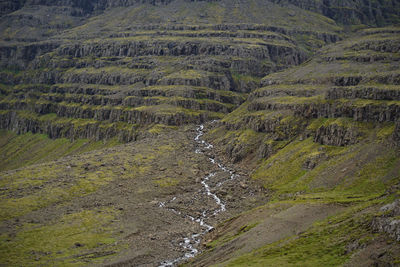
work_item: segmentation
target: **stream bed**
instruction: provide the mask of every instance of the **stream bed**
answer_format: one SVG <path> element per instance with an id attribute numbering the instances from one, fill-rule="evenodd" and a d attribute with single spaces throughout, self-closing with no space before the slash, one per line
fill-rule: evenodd
<path id="1" fill-rule="evenodd" d="M 160 263 L 159 267 L 174 266 L 196 256 L 199 252 L 198 246 L 199 246 L 202 237 L 215 228 L 206 222 L 211 216 L 215 216 L 222 212 L 226 211 L 226 205 L 217 194 L 213 193 L 214 189 L 221 186 L 226 182 L 236 178 L 236 174 L 231 170 L 224 166 L 219 160 L 212 156 L 208 156 L 208 160 L 217 167 L 217 171 L 212 172 L 202 178 L 201 181 L 202 188 L 201 193 L 212 199 L 215 203 L 215 208 L 211 208 L 204 207 L 204 210 L 201 211 L 200 215 L 190 214 L 186 214 L 173 208 L 168 208 L 166 204 L 170 203 L 176 200 L 176 196 L 168 201 L 159 203 L 159 207 L 167 209 L 170 211 L 180 215 L 196 223 L 200 226 L 201 231 L 195 233 L 183 238 L 183 242 L 178 243 L 184 252 L 184 254 L 177 258 L 164 261 Z M 196 135 L 194 139 L 196 143 L 195 153 L 208 155 L 212 154 L 214 148 L 213 145 L 202 139 L 204 132 L 204 126 L 203 124 L 196 127 Z M 229 174 L 227 175 L 223 175 L 224 179 L 216 181 L 213 179 L 220 173 Z M 192 198 L 197 198 L 195 193 Z"/>

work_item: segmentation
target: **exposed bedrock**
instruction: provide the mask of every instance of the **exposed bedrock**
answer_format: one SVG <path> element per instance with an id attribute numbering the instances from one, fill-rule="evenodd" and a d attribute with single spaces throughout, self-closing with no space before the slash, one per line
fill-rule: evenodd
<path id="1" fill-rule="evenodd" d="M 3 103 L 1 104 L 0 108 L 4 110 L 15 109 L 20 110 L 24 110 L 44 115 L 45 114 L 55 113 L 57 116 L 62 117 L 81 119 L 92 119 L 100 121 L 117 122 L 124 122 L 134 124 L 138 124 L 147 125 L 145 124 L 159 123 L 169 125 L 181 125 L 189 123 L 200 123 L 210 119 L 207 114 L 197 114 L 193 115 L 177 111 L 173 113 L 159 113 L 150 110 L 132 109 L 121 107 L 122 106 L 114 107 L 106 106 L 102 107 L 90 106 L 68 105 L 53 103 L 44 103 L 29 104 L 25 102 L 16 102 L 11 104 Z"/>
<path id="2" fill-rule="evenodd" d="M 360 98 L 364 99 L 383 100 L 400 100 L 400 90 L 394 88 L 392 89 L 381 89 L 376 87 L 370 86 L 358 87 L 333 87 L 328 90 L 326 94 L 326 99 L 337 99 L 344 98 L 351 99 Z"/>
<path id="3" fill-rule="evenodd" d="M 393 140 L 396 145 L 400 147 L 400 121 L 397 121 L 395 125 L 395 129 L 392 136 Z"/>
<path id="4" fill-rule="evenodd" d="M 41 43 L 35 43 L 23 45 L 0 46 L 0 67 L 5 68 L 26 68 L 31 60 L 32 61 L 36 57 L 52 51 L 59 46 L 57 43 L 51 42 L 45 42 Z"/>
<path id="5" fill-rule="evenodd" d="M 285 46 L 268 45 L 270 44 L 252 46 L 237 44 L 228 44 L 208 42 L 190 41 L 181 42 L 173 41 L 166 41 L 157 40 L 153 41 L 142 41 L 118 42 L 79 44 L 64 46 L 57 49 L 57 55 L 62 56 L 84 57 L 89 56 L 101 57 L 124 56 L 130 57 L 147 55 L 166 56 L 179 56 L 202 55 L 227 55 L 248 58 L 269 59 L 275 62 L 281 62 L 288 65 L 298 64 L 305 60 L 306 56 L 294 48 Z"/>
<path id="6" fill-rule="evenodd" d="M 128 142 L 136 140 L 137 134 L 135 129 L 132 124 L 131 129 L 122 129 L 117 126 L 119 125 L 104 125 L 100 122 L 94 123 L 90 123 L 79 125 L 67 121 L 63 123 L 51 121 L 47 121 L 36 119 L 18 116 L 16 112 L 0 113 L 0 122 L 1 128 L 13 131 L 19 134 L 27 133 L 28 132 L 46 134 L 51 138 L 67 138 L 72 139 L 83 138 L 99 140 L 103 140 L 117 137 L 122 142 Z"/>
<path id="7" fill-rule="evenodd" d="M 253 102 L 249 105 L 249 111 L 268 110 L 293 110 L 295 115 L 302 116 L 306 118 L 317 118 L 324 117 L 328 118 L 347 117 L 352 118 L 356 121 L 369 121 L 376 122 L 397 121 L 400 117 L 400 106 L 395 104 L 387 105 L 383 103 L 382 105 L 373 104 L 369 104 L 362 106 L 357 106 L 350 103 L 321 103 L 299 104 L 269 103 Z"/>
<path id="8" fill-rule="evenodd" d="M 322 126 L 315 131 L 314 141 L 324 145 L 345 146 L 354 144 L 358 142 L 357 138 L 361 135 L 356 129 L 340 126 L 336 124 L 333 124 L 328 126 Z"/>

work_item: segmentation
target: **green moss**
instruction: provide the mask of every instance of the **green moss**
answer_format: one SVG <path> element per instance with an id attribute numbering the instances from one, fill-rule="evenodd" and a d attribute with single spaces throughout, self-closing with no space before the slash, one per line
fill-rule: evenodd
<path id="1" fill-rule="evenodd" d="M 49 224 L 43 225 L 39 225 L 32 223 L 26 223 L 19 227 L 15 237 L 11 239 L 5 234 L 0 234 L 0 257 L 3 263 L 9 265 L 22 265 L 26 266 L 35 263 L 35 265 L 70 266 L 79 266 L 90 263 L 101 263 L 105 257 L 115 254 L 122 248 L 121 244 L 116 243 L 117 229 L 113 222 L 118 213 L 113 208 L 104 208 L 96 210 L 86 210 L 76 213 L 65 215 Z"/>
<path id="2" fill-rule="evenodd" d="M 304 190 L 305 184 L 296 185 L 295 181 L 304 175 L 307 171 L 303 168 L 303 164 L 311 152 L 316 152 L 318 148 L 317 144 L 313 143 L 311 139 L 308 139 L 302 142 L 293 142 L 281 150 L 275 155 L 265 161 L 261 166 L 252 176 L 253 179 L 261 180 L 266 188 L 279 191 L 280 193 Z"/>
<path id="3" fill-rule="evenodd" d="M 169 126 L 161 124 L 156 124 L 152 126 L 151 127 L 148 131 L 149 133 L 154 134 L 160 134 L 166 131 L 175 130 L 178 128 L 175 126 Z"/>
<path id="4" fill-rule="evenodd" d="M 387 185 L 392 183 L 393 179 L 397 179 L 399 177 L 391 177 L 388 173 L 398 167 L 399 161 L 394 152 L 391 151 L 385 155 L 377 157 L 366 164 L 359 170 L 353 178 L 347 179 L 334 190 L 340 191 L 346 194 L 355 196 L 360 195 L 365 195 L 371 197 L 378 196 L 384 193 Z"/>
<path id="5" fill-rule="evenodd" d="M 377 138 L 380 140 L 386 140 L 393 135 L 395 128 L 395 127 L 394 123 L 386 123 L 382 128 L 378 130 L 377 134 Z"/>
<path id="6" fill-rule="evenodd" d="M 104 170 L 91 173 L 87 173 L 85 177 L 79 178 L 75 177 L 75 179 L 70 181 L 68 187 L 55 184 L 46 187 L 41 190 L 22 197 L 0 199 L 0 216 L 1 220 L 5 220 L 21 216 L 25 214 L 45 207 L 54 204 L 66 202 L 76 197 L 81 197 L 94 192 L 102 186 L 106 185 L 115 178 L 115 174 L 112 173 L 112 170 Z M 16 175 L 7 175 L 0 183 L 3 186 L 8 186 L 9 190 L 13 189 L 25 187 L 25 190 L 29 190 L 29 187 L 35 185 L 42 185 L 47 181 L 52 181 L 64 170 L 60 169 L 55 172 L 56 166 L 49 165 L 47 166 L 41 166 L 40 171 L 26 176 L 20 177 L 24 173 L 19 171 Z"/>
<path id="7" fill-rule="evenodd" d="M 260 223 L 258 222 L 254 222 L 245 225 L 241 227 L 235 232 L 226 234 L 221 237 L 217 239 L 215 239 L 211 242 L 207 243 L 206 246 L 208 248 L 214 248 L 222 245 L 236 238 L 249 231 L 255 227 Z"/>
<path id="8" fill-rule="evenodd" d="M 371 215 L 367 214 L 363 215 L 358 212 L 373 204 L 374 203 L 368 203 L 349 208 L 343 213 L 337 216 L 331 217 L 321 222 L 314 224 L 312 228 L 301 234 L 296 238 L 293 237 L 281 240 L 229 261 L 225 266 L 298 266 L 299 262 L 304 266 L 338 266 L 343 264 L 351 257 L 352 253 L 346 253 L 347 245 L 357 240 L 362 244 L 368 242 L 373 236 L 370 232 Z"/>
<path id="9" fill-rule="evenodd" d="M 244 130 L 238 133 L 238 135 L 236 139 L 242 144 L 246 145 L 254 143 L 259 137 L 260 135 L 260 133 L 258 133 L 250 129 L 246 129 L 248 130 Z"/>
<path id="10" fill-rule="evenodd" d="M 315 143 L 310 138 L 303 141 L 294 141 L 281 148 L 277 153 L 261 163 L 258 169 L 253 173 L 252 178 L 260 180 L 266 188 L 273 190 L 276 199 L 311 199 L 338 202 L 350 202 L 371 199 L 381 195 L 396 178 L 395 170 L 399 163 L 394 151 L 386 151 L 383 156 L 375 144 L 365 145 L 356 145 L 344 147 L 323 146 Z M 311 169 L 305 169 L 305 162 L 314 162 L 315 166 Z M 347 162 L 353 162 L 353 166 L 348 166 Z"/>
<path id="11" fill-rule="evenodd" d="M 241 82 L 248 83 L 253 83 L 257 85 L 260 83 L 261 79 L 262 78 L 252 76 L 250 75 L 244 75 L 236 73 L 232 73 L 232 78 L 233 78 L 235 83 L 238 84 Z"/>
<path id="12" fill-rule="evenodd" d="M 200 110 L 193 110 L 175 106 L 164 104 L 165 105 L 151 106 L 142 106 L 134 108 L 132 109 L 139 111 L 146 112 L 150 112 L 154 114 L 161 115 L 172 115 L 183 114 L 187 116 L 192 118 L 200 116 L 202 114 L 207 114 L 208 118 L 211 119 L 219 119 L 223 117 L 225 115 L 222 113 L 216 112 L 212 112 Z"/>
<path id="13" fill-rule="evenodd" d="M 162 187 L 170 187 L 175 186 L 179 184 L 179 180 L 176 178 L 172 178 L 168 177 L 166 178 L 161 178 L 154 181 L 154 183 Z"/>
<path id="14" fill-rule="evenodd" d="M 209 76 L 210 75 L 214 75 L 211 73 L 191 69 L 187 70 L 182 70 L 178 72 L 175 72 L 163 78 L 166 79 L 172 79 L 176 78 L 189 79 L 198 79 Z"/>
<path id="15" fill-rule="evenodd" d="M 330 120 L 331 119 L 325 118 L 322 117 L 322 118 L 315 119 L 311 121 L 311 122 L 307 127 L 306 129 L 313 132 L 315 131 L 323 125 L 325 125 L 326 122 Z"/>

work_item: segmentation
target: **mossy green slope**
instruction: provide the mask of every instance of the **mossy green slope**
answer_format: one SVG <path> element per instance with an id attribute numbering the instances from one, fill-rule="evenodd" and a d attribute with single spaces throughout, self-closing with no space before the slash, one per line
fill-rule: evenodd
<path id="1" fill-rule="evenodd" d="M 193 179 L 199 170 L 192 167 L 207 168 L 208 164 L 204 162 L 202 157 L 187 149 L 191 144 L 191 134 L 182 129 L 157 129 L 158 138 L 149 138 L 133 143 L 94 150 L 84 153 L 66 156 L 55 160 L 0 172 L 0 188 L 8 190 L 1 190 L 0 199 L 0 221 L 1 233 L 0 258 L 2 263 L 8 265 L 25 265 L 78 266 L 93 264 L 103 264 L 125 259 L 126 255 L 142 258 L 135 262 L 156 264 L 172 255 L 165 248 L 171 246 L 169 241 L 175 234 L 182 235 L 194 227 L 191 223 L 168 211 L 160 208 L 158 201 L 179 191 L 183 194 L 195 187 Z M 26 138 L 37 139 L 44 137 L 29 134 L 15 137 L 19 140 Z M 149 235 L 154 235 L 154 228 L 159 230 L 160 239 L 150 239 Z M 172 223 L 178 224 L 178 231 L 170 228 Z M 150 255 L 150 259 L 142 255 Z"/>
<path id="2" fill-rule="evenodd" d="M 0 130 L 0 150 L 1 152 L 0 163 L 1 161 L 0 170 L 10 170 L 33 164 L 41 163 L 65 156 L 82 153 L 98 149 L 112 146 L 120 144 L 117 139 L 111 139 L 106 142 L 102 141 L 94 141 L 87 139 L 80 139 L 72 141 L 68 139 L 62 138 L 52 140 L 47 135 L 27 133 L 26 134 L 18 135 L 10 131 Z"/>
<path id="3" fill-rule="evenodd" d="M 177 240 L 196 231 L 193 223 L 166 209 L 160 209 L 159 204 L 175 195 L 187 196 L 201 190 L 197 177 L 208 174 L 211 169 L 207 159 L 194 152 L 192 125 L 218 119 L 206 137 L 231 161 L 244 169 L 253 183 L 264 187 L 255 191 L 242 181 L 225 191 L 217 191 L 227 199 L 245 199 L 244 195 L 232 196 L 232 192 L 268 192 L 269 203 L 247 211 L 222 223 L 204 239 L 205 251 L 187 265 L 256 266 L 328 266 L 397 265 L 400 260 L 398 229 L 399 208 L 400 80 L 399 27 L 393 26 L 384 28 L 342 27 L 327 17 L 312 11 L 321 1 L 307 1 L 313 6 L 285 6 L 285 1 L 197 1 L 175 0 L 149 3 L 142 1 L 115 7 L 111 1 L 108 9 L 98 6 L 88 10 L 65 1 L 27 6 L 0 19 L 0 135 L 0 259 L 7 265 L 50 265 L 55 266 L 117 264 L 157 265 L 165 259 L 181 257 Z M 345 18 L 358 23 L 364 19 L 338 5 Z M 383 21 L 398 21 L 394 16 Z M 351 28 L 365 28 L 352 33 Z M 378 8 L 373 19 L 379 19 Z M 46 17 L 52 10 L 56 15 Z M 370 8 L 378 3 L 370 1 Z"/>
<path id="4" fill-rule="evenodd" d="M 398 91 L 396 47 L 387 36 L 388 29 L 360 31 L 356 37 L 322 49 L 313 59 L 299 66 L 263 78 L 264 87 L 254 91 L 245 103 L 222 119 L 218 126 L 208 133 L 208 137 L 223 148 L 233 161 L 248 168 L 251 178 L 263 184 L 270 191 L 271 203 L 247 212 L 223 223 L 208 238 L 205 252 L 188 265 L 243 266 L 357 266 L 379 264 L 398 264 L 400 260 L 398 237 L 377 221 L 395 225 L 398 212 L 384 208 L 386 204 L 394 205 L 399 197 L 400 167 L 396 122 L 399 114 L 397 108 L 399 98 Z M 370 50 L 381 51 L 381 46 L 388 50 L 368 64 L 358 63 L 368 57 Z M 241 231 L 249 225 L 256 225 L 248 231 Z M 375 115 L 362 115 L 373 110 Z M 302 210 L 302 215 L 296 215 L 296 210 Z M 324 213 L 320 209 L 333 213 Z"/>

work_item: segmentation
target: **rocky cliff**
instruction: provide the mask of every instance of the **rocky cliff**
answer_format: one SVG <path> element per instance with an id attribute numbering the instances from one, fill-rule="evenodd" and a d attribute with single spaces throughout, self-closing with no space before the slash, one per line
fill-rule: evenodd
<path id="1" fill-rule="evenodd" d="M 390 136 L 389 141 L 396 145 L 397 129 L 394 124 L 399 120 L 400 111 L 398 91 L 399 82 L 397 70 L 399 66 L 399 61 L 397 57 L 398 45 L 397 36 L 387 32 L 389 29 L 362 30 L 351 39 L 337 43 L 320 50 L 317 56 L 298 67 L 268 75 L 261 80 L 262 87 L 251 92 L 247 100 L 241 107 L 222 119 L 221 126 L 226 132 L 250 129 L 259 135 L 252 145 L 255 149 L 259 147 L 257 154 L 242 143 L 246 140 L 240 138 L 227 140 L 222 143 L 226 148 L 226 152 L 236 161 L 252 154 L 256 157 L 269 157 L 280 149 L 274 149 L 268 139 L 283 142 L 289 142 L 295 138 L 302 139 L 312 137 L 314 141 L 324 145 L 341 146 L 348 146 L 359 142 L 367 137 L 371 124 L 378 128 L 382 127 L 390 129 L 386 134 Z M 397 30 L 391 27 L 390 32 Z"/>
<path id="2" fill-rule="evenodd" d="M 111 1 L 27 1 L 21 9 L 2 18 L 3 31 L 9 33 L 15 26 L 10 22 L 15 19 L 19 22 L 21 34 L 28 23 L 22 21 L 28 16 L 37 31 L 31 34 L 36 38 L 34 42 L 18 35 L 4 35 L 4 41 L 0 48 L 0 81 L 3 93 L 1 104 L 5 128 L 21 132 L 31 131 L 47 133 L 56 120 L 48 121 L 48 115 L 57 116 L 57 121 L 67 121 L 77 119 L 92 125 L 94 120 L 100 123 L 126 123 L 143 127 L 150 124 L 159 123 L 170 125 L 179 125 L 220 118 L 243 102 L 249 92 L 256 88 L 264 75 L 304 62 L 315 48 L 327 43 L 334 43 L 340 39 L 339 31 L 332 21 L 326 20 L 321 26 L 322 31 L 305 29 L 320 18 L 313 16 L 300 27 L 287 27 L 277 20 L 273 25 L 254 23 L 251 14 L 239 24 L 230 22 L 234 15 L 225 2 L 204 1 L 185 1 L 181 3 L 169 1 Z M 171 11 L 181 8 L 186 9 L 197 7 L 205 8 L 207 15 L 199 13 L 193 14 L 197 24 L 177 22 L 144 24 L 139 17 L 128 16 L 128 20 L 117 22 L 109 17 L 117 11 L 116 6 L 127 6 L 126 12 L 136 12 L 141 8 L 157 16 L 163 13 L 175 16 Z M 52 17 L 40 15 L 53 6 L 59 12 L 62 19 L 68 20 L 68 15 L 73 17 L 69 26 L 53 26 Z M 285 12 L 278 5 L 263 3 L 260 7 L 266 12 L 272 11 Z M 79 8 L 84 13 L 99 14 L 93 21 L 74 13 Z M 51 137 L 71 137 L 77 131 L 65 131 L 64 135 L 56 134 L 51 130 Z M 32 112 L 36 118 L 47 123 L 42 124 L 23 116 L 27 112 Z M 226 8 L 216 17 L 211 13 L 215 5 Z M 300 21 L 307 13 L 299 8 L 299 15 L 294 19 Z M 43 39 L 45 27 L 49 30 L 51 38 Z M 260 10 L 253 10 L 253 15 L 261 16 Z M 112 136 L 95 133 L 93 137 Z M 87 92 L 93 92 L 94 96 L 87 96 Z M 244 2 L 238 5 L 248 8 Z M 158 9 L 152 9 L 151 5 L 156 5 Z M 103 10 L 100 14 L 94 10 Z M 220 23 L 208 23 L 215 20 Z M 100 23 L 107 20 L 107 25 Z"/>

